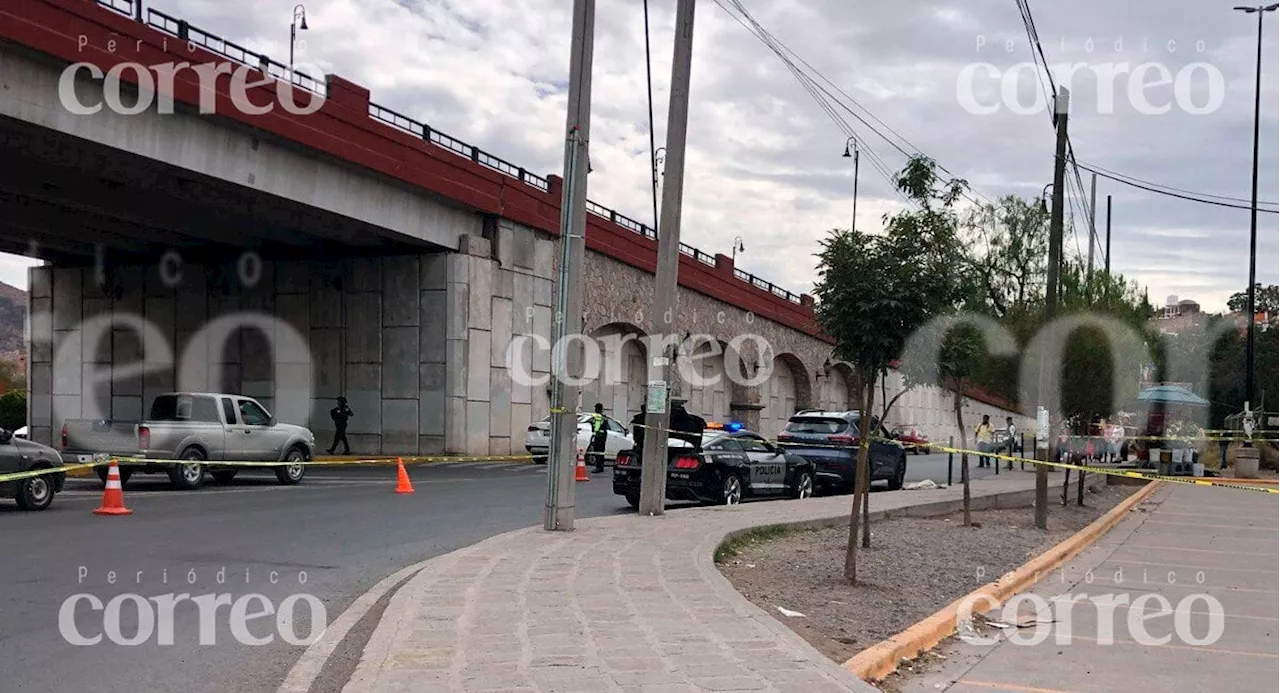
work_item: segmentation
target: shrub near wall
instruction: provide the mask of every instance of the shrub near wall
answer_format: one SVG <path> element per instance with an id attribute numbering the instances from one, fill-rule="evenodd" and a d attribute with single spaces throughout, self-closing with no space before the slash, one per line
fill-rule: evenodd
<path id="1" fill-rule="evenodd" d="M 12 390 L 0 396 L 0 427 L 12 431 L 27 425 L 26 420 L 27 416 L 26 393 L 21 390 Z"/>

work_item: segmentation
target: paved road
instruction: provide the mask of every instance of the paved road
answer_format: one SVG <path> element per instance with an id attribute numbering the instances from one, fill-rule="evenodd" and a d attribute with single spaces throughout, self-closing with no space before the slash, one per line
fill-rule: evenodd
<path id="1" fill-rule="evenodd" d="M 908 454 L 906 481 L 909 482 L 930 479 L 939 484 L 946 484 L 948 479 L 948 454 L 936 454 L 920 455 Z M 994 468 L 977 468 L 978 460 L 971 456 L 969 462 L 971 479 L 978 479 L 993 476 L 996 472 Z M 956 455 L 951 464 L 951 475 L 953 483 L 959 484 L 961 480 L 961 461 L 960 456 Z M 1007 473 L 1006 468 L 1001 467 L 1001 474 Z M 1015 473 L 1019 470 L 1018 464 L 1014 464 Z M 1029 465 L 1026 470 L 1032 471 Z"/>
<path id="2" fill-rule="evenodd" d="M 159 630 L 141 645 L 72 646 L 59 633 L 59 608 L 70 596 L 84 592 L 107 602 L 117 594 L 136 593 L 147 599 L 169 593 L 230 594 L 232 600 L 260 592 L 278 606 L 288 594 L 307 593 L 320 599 L 331 621 L 356 597 L 397 569 L 513 529 L 540 524 L 546 484 L 545 466 L 459 464 L 409 467 L 416 494 L 395 495 L 395 468 L 317 468 L 297 487 L 280 487 L 267 475 L 241 479 L 229 487 L 208 486 L 194 493 L 168 490 L 163 476 L 135 476 L 127 485 L 124 496 L 133 516 L 108 518 L 90 514 L 102 498 L 99 481 L 74 479 L 48 512 L 22 514 L 11 501 L 0 501 L 0 688 L 6 691 L 92 690 L 97 691 L 274 691 L 303 648 L 276 640 L 265 646 L 239 645 L 228 626 L 230 607 L 221 607 L 213 629 L 216 645 L 198 645 L 200 611 L 189 601 L 175 606 L 174 645 L 158 646 Z M 599 516 L 629 510 L 601 475 L 594 482 L 576 484 L 579 516 Z M 76 614 L 80 630 L 87 638 L 103 632 L 104 614 L 81 602 Z M 120 619 L 126 639 L 138 633 L 138 607 L 125 601 Z M 258 638 L 277 633 L 271 616 L 251 623 L 249 632 Z M 299 604 L 296 634 L 305 638 L 309 628 L 306 603 Z M 108 584 L 108 571 L 115 571 L 115 584 Z"/>

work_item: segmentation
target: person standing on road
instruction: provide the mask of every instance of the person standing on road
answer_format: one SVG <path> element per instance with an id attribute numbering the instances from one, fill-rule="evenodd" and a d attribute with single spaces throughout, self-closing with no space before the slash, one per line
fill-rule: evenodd
<path id="1" fill-rule="evenodd" d="M 1010 456 L 1014 456 L 1017 436 L 1017 428 L 1012 417 L 1006 417 L 1006 446 Z M 1013 469 L 1013 460 L 1009 459 L 1007 465 L 1007 469 Z"/>
<path id="2" fill-rule="evenodd" d="M 603 407 L 602 403 L 596 403 L 594 409 L 591 420 L 591 437 L 587 452 L 588 456 L 594 459 L 593 473 L 600 473 L 604 471 L 604 454 L 606 446 L 607 436 L 606 421 L 603 412 Z"/>
<path id="3" fill-rule="evenodd" d="M 348 420 L 353 416 L 353 411 L 348 407 L 346 398 L 340 395 L 337 399 L 337 405 L 331 410 L 330 414 L 335 426 L 333 442 L 327 451 L 330 455 L 334 454 L 340 441 L 343 447 L 343 455 L 350 455 L 350 449 L 346 434 Z"/>
<path id="4" fill-rule="evenodd" d="M 979 452 L 989 452 L 992 441 L 993 431 L 990 421 L 989 415 L 983 415 L 982 422 L 975 428 L 975 439 L 977 443 L 977 448 Z M 979 468 L 989 466 L 991 458 L 985 455 L 979 455 Z"/>
<path id="5" fill-rule="evenodd" d="M 636 416 L 631 419 L 634 457 L 638 458 L 642 454 L 644 443 L 645 421 L 647 414 L 647 403 L 642 403 L 640 411 Z"/>

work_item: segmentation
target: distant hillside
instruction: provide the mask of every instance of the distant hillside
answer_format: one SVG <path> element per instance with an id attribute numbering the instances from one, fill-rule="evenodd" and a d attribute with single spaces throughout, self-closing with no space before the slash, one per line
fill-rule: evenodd
<path id="1" fill-rule="evenodd" d="M 25 350 L 24 333 L 28 302 L 27 292 L 4 283 L 0 281 L 0 358 L 10 359 L 16 354 L 21 353 Z"/>

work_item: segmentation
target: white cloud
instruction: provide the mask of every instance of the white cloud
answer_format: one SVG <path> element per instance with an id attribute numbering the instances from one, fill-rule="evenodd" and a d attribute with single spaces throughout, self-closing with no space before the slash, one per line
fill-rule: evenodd
<path id="1" fill-rule="evenodd" d="M 535 172 L 558 173 L 562 163 L 572 3 L 562 0 L 309 0 L 304 59 L 370 88 L 374 100 Z M 841 158 L 845 138 L 775 56 L 715 3 L 701 2 L 697 10 L 683 239 L 709 252 L 728 252 L 736 235 L 746 240 L 738 265 L 798 292 L 810 290 L 817 241 L 830 227 L 847 224 L 851 205 L 850 160 Z M 970 116 L 956 101 L 956 81 L 964 65 L 985 60 L 1003 71 L 1032 58 L 1015 4 L 1002 0 L 902 2 L 898 0 L 743 0 L 761 24 L 900 134 L 990 198 L 1012 193 L 1034 198 L 1051 179 L 1053 140 L 1048 114 Z M 1091 75 L 1077 75 L 1071 139 L 1079 160 L 1181 188 L 1248 199 L 1251 146 L 1254 22 L 1226 8 L 1185 0 L 1084 0 L 1068 4 L 1032 3 L 1048 63 L 1162 62 L 1174 73 L 1192 62 L 1207 62 L 1224 74 L 1224 106 L 1213 114 L 1145 116 L 1125 105 L 1127 78 L 1117 79 L 1115 114 L 1097 114 L 1097 87 Z M 1100 235 L 1105 195 L 1114 195 L 1113 269 L 1149 286 L 1152 297 L 1175 294 L 1196 299 L 1211 310 L 1247 283 L 1248 211 L 1195 205 L 1098 180 Z M 597 2 L 590 197 L 642 222 L 652 217 L 641 2 Z M 161 10 L 272 56 L 286 56 L 290 2 L 251 0 L 155 0 Z M 650 0 L 657 140 L 664 140 L 675 0 Z M 1261 199 L 1277 199 L 1277 80 L 1265 74 Z M 858 223 L 870 227 L 901 205 L 863 151 Z M 1277 282 L 1277 214 L 1260 215 L 1258 280 Z M 902 154 L 848 114 L 840 113 L 893 171 L 904 163 Z M 1019 88 L 1026 102 L 1040 86 L 1027 74 Z M 1274 58 L 1279 27 L 1268 24 L 1267 51 Z M 910 151 L 884 127 L 857 108 L 858 113 Z"/>

